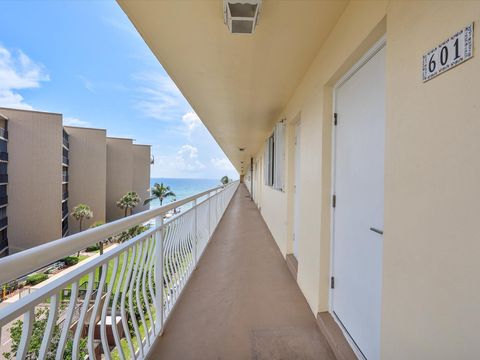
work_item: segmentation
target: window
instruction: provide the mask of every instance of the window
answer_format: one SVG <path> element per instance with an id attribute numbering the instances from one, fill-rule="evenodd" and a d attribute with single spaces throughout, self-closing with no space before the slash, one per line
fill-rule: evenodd
<path id="1" fill-rule="evenodd" d="M 7 141 L 3 140 L 0 140 L 0 152 L 7 152 Z"/>
<path id="2" fill-rule="evenodd" d="M 1 162 L 0 163 L 0 174 L 7 174 L 7 163 Z"/>
<path id="3" fill-rule="evenodd" d="M 0 210 L 0 219 L 3 219 L 7 217 L 7 211 L 6 207 L 1 207 Z"/>
<path id="4" fill-rule="evenodd" d="M 264 163 L 264 181 L 266 186 L 271 186 L 275 189 L 282 191 L 284 186 L 284 146 L 285 126 L 283 122 L 280 122 L 275 125 L 274 133 L 267 139 L 265 146 Z"/>

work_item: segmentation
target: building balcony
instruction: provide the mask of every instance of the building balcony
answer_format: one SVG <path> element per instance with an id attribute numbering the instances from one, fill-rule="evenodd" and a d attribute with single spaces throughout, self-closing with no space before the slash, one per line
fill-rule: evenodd
<path id="1" fill-rule="evenodd" d="M 62 174 L 62 182 L 63 182 L 65 183 L 69 181 L 69 177 L 68 174 Z"/>
<path id="2" fill-rule="evenodd" d="M 0 138 L 5 139 L 3 140 L 8 140 L 8 130 L 4 129 L 5 128 L 0 128 Z"/>
<path id="3" fill-rule="evenodd" d="M 210 243 L 170 317 L 164 333 L 153 345 L 151 358 L 168 359 L 334 359 L 333 353 L 317 326 L 316 320 L 299 288 L 267 227 L 254 203 L 249 198 L 249 194 L 245 186 L 241 185 L 215 232 Z"/>
<path id="4" fill-rule="evenodd" d="M 111 223 L 12 255 L 0 260 L 0 283 L 11 281 L 32 272 L 133 226 L 150 223 L 150 228 L 134 238 L 109 249 L 105 253 L 54 279 L 45 286 L 23 298 L 21 303 L 14 303 L 0 309 L 0 324 L 3 341 L 11 324 L 16 319 L 33 320 L 34 309 L 51 309 L 44 316 L 49 316 L 40 348 L 62 359 L 67 338 L 80 346 L 76 349 L 78 358 L 150 358 L 173 359 L 250 358 L 282 358 L 334 359 L 333 354 L 316 326 L 316 321 L 255 205 L 247 196 L 247 189 L 235 182 L 159 208 L 142 212 Z M 25 325 L 22 331 L 23 340 L 17 351 L 17 358 L 26 358 L 32 336 Z M 170 217 L 165 216 L 182 205 L 188 209 Z M 55 333 L 52 325 L 60 323 L 64 335 Z"/>
<path id="5" fill-rule="evenodd" d="M 3 206 L 7 205 L 8 203 L 8 196 L 4 195 L 6 196 L 0 196 L 0 207 Z"/>
<path id="6" fill-rule="evenodd" d="M 255 359 L 334 359 L 333 353 L 316 325 L 316 321 L 254 203 L 249 199 L 246 187 L 235 182 L 224 188 L 213 189 L 186 200 L 181 200 L 157 209 L 150 210 L 10 256 L 0 260 L 0 283 L 17 278 L 67 255 L 72 254 L 128 227 L 149 222 L 152 226 L 146 231 L 58 278 L 23 299 L 21 305 L 13 304 L 0 310 L 0 327 L 7 329 L 14 319 L 31 317 L 34 309 L 49 305 L 48 320 L 42 347 L 62 359 L 66 338 L 82 345 L 81 338 L 87 343 L 78 347 L 79 358 L 134 358 L 142 359 L 149 358 L 174 359 L 251 358 L 253 353 Z M 61 320 L 65 336 L 51 342 L 51 324 L 59 323 L 53 317 Z M 17 357 L 23 358 L 27 355 L 31 336 L 24 327 L 22 331 L 26 341 L 18 348 Z M 189 203 L 191 207 L 172 217 L 166 218 L 166 213 Z"/>
<path id="7" fill-rule="evenodd" d="M 0 220 L 0 229 L 1 229 L 5 228 L 8 224 L 8 218 L 6 217 L 2 218 Z"/>
<path id="8" fill-rule="evenodd" d="M 67 200 L 69 195 L 68 191 L 66 191 L 62 193 L 62 201 L 66 201 Z"/>
<path id="9" fill-rule="evenodd" d="M 68 135 L 66 138 L 65 133 L 63 137 L 63 142 L 62 142 L 64 147 L 67 149 L 69 149 L 69 142 Z"/>
<path id="10" fill-rule="evenodd" d="M 0 174 L 0 183 L 8 183 L 8 174 Z"/>
<path id="11" fill-rule="evenodd" d="M 0 161 L 8 161 L 9 159 L 8 152 L 0 152 Z"/>
<path id="12" fill-rule="evenodd" d="M 62 220 L 68 216 L 68 206 L 66 202 L 62 203 Z"/>
<path id="13" fill-rule="evenodd" d="M 69 164 L 69 158 L 66 156 L 62 156 L 62 164 L 68 166 Z"/>

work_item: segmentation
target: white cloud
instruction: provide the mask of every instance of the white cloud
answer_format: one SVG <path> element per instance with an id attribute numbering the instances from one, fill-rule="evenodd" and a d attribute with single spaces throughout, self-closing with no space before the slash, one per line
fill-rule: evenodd
<path id="1" fill-rule="evenodd" d="M 71 126 L 86 127 L 90 127 L 91 125 L 89 122 L 81 120 L 77 118 L 68 117 L 64 117 L 66 118 L 63 118 L 63 125 L 66 126 Z"/>
<path id="2" fill-rule="evenodd" d="M 178 114 L 179 108 L 185 106 L 186 102 L 181 93 L 171 79 L 167 76 L 157 72 L 152 73 L 145 72 L 133 75 L 133 79 L 137 81 L 140 85 L 137 89 L 138 96 L 136 97 L 134 106 L 146 116 L 160 120 L 173 120 Z"/>
<path id="3" fill-rule="evenodd" d="M 39 88 L 41 82 L 50 80 L 49 76 L 44 68 L 41 64 L 36 63 L 20 50 L 12 52 L 0 45 L 0 106 L 24 109 L 32 109 L 31 105 L 25 103 L 24 98 L 16 91 L 24 89 Z"/>
<path id="4" fill-rule="evenodd" d="M 238 173 L 227 158 L 222 153 L 215 156 L 208 156 L 205 162 L 201 156 L 203 150 L 190 143 L 177 148 L 172 148 L 156 145 L 151 148 L 155 158 L 155 163 L 152 167 L 151 172 L 152 177 L 206 178 L 215 179 L 219 179 L 223 176 L 226 175 L 232 178 L 238 178 Z"/>
<path id="5" fill-rule="evenodd" d="M 235 169 L 228 158 L 224 157 L 225 158 L 211 158 L 210 161 L 213 166 L 218 169 L 223 170 L 235 170 Z"/>
<path id="6" fill-rule="evenodd" d="M 195 147 L 191 145 L 187 144 L 188 145 L 183 145 L 177 153 L 177 155 L 181 156 L 182 157 L 197 158 L 198 156 L 198 149 Z"/>
<path id="7" fill-rule="evenodd" d="M 186 144 L 188 145 L 183 145 L 177 153 L 175 159 L 175 165 L 179 170 L 194 171 L 203 169 L 206 167 L 203 163 L 198 160 L 198 149 L 192 145 Z"/>
<path id="8" fill-rule="evenodd" d="M 199 127 L 202 123 L 200 119 L 197 114 L 193 111 L 189 111 L 182 116 L 182 121 L 187 127 L 189 134 L 191 134 L 195 128 Z"/>

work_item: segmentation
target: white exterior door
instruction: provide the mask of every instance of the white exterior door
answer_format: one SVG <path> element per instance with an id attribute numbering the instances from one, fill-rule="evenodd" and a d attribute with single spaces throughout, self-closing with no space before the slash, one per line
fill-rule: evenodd
<path id="1" fill-rule="evenodd" d="M 336 197 L 333 220 L 333 241 L 332 274 L 333 278 L 332 301 L 332 310 L 343 327 L 365 358 L 375 360 L 380 358 L 381 289 L 384 198 L 384 151 L 385 113 L 385 48 L 384 46 L 335 90 L 335 107 L 337 115 L 337 125 L 335 129 L 334 193 Z"/>
<path id="2" fill-rule="evenodd" d="M 294 208 L 294 216 L 293 253 L 298 260 L 298 243 L 300 223 L 300 120 L 295 124 L 294 145 Z"/>

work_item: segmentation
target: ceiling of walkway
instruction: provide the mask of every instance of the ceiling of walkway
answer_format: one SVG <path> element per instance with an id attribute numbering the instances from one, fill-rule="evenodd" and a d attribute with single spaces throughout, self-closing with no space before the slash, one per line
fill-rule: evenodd
<path id="1" fill-rule="evenodd" d="M 326 1 L 304 0 L 264 0 L 259 22 L 254 35 L 231 34 L 223 22 L 223 2 L 219 0 L 176 0 L 152 1 L 118 0 L 120 5 L 155 55 L 239 172 L 248 169 L 249 158 L 258 151 L 292 95 L 322 44 L 345 8 L 347 1 L 341 0 Z M 238 149 L 245 148 L 245 152 Z"/>

